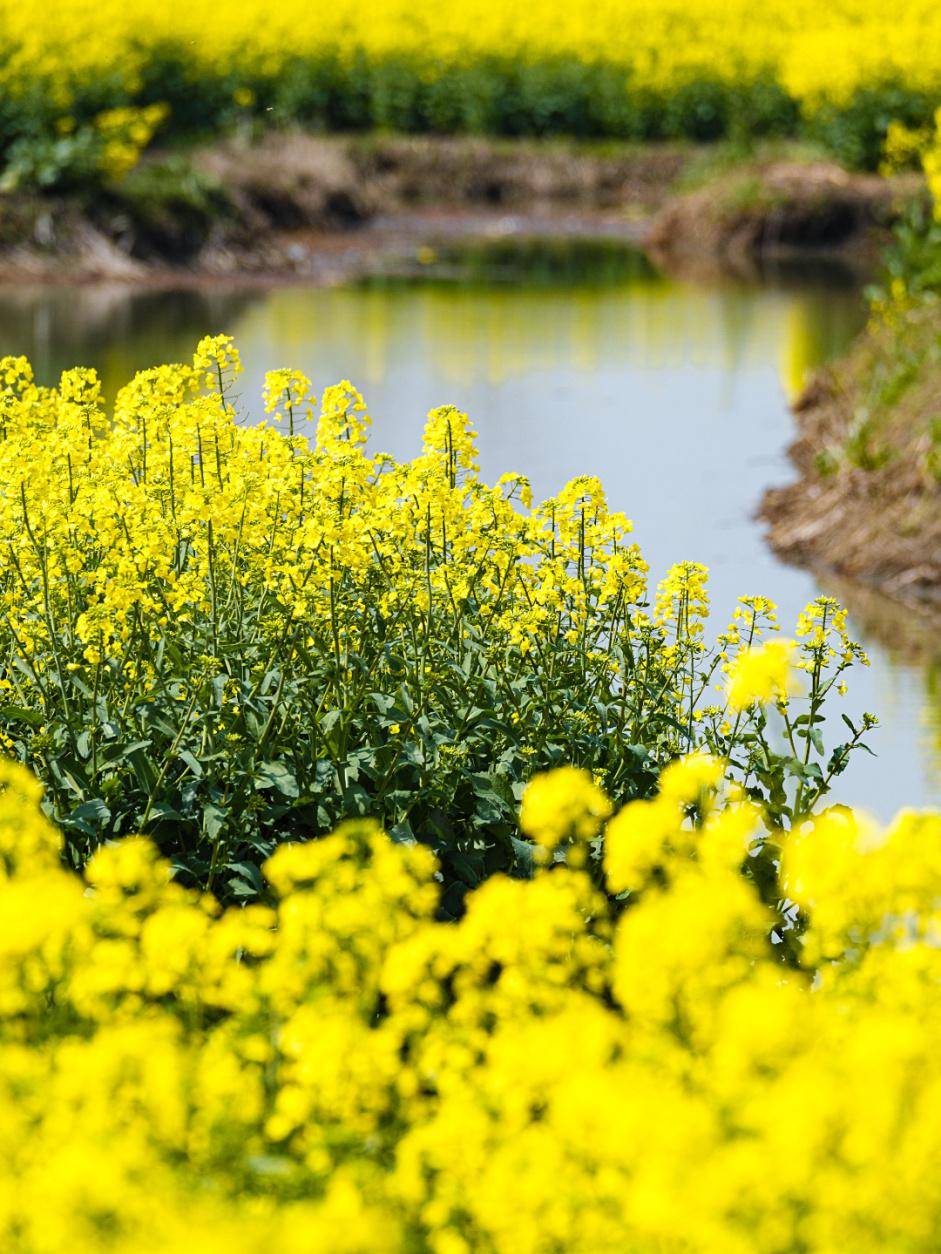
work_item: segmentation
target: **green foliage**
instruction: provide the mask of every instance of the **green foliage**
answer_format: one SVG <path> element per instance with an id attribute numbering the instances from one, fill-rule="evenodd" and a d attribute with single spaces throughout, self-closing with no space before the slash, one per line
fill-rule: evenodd
<path id="1" fill-rule="evenodd" d="M 0 183 L 0 191 L 8 192 L 24 188 L 46 192 L 64 192 L 77 190 L 100 183 L 100 144 L 94 128 L 85 126 L 68 135 L 19 136 L 9 147 Z"/>
<path id="2" fill-rule="evenodd" d="M 839 160 L 851 168 L 875 170 L 882 160 L 887 133 L 892 122 L 898 122 L 910 127 L 920 127 L 931 123 L 937 104 L 936 99 L 921 91 L 914 91 L 902 82 L 888 82 L 857 89 L 847 103 L 824 103 L 807 116 L 805 132 L 810 138 L 820 143 Z"/>
<path id="3" fill-rule="evenodd" d="M 77 123 L 74 117 L 58 118 L 48 130 L 17 135 L 10 144 L 0 182 L 0 191 L 11 191 L 23 188 L 45 191 L 70 192 L 99 188 L 102 184 L 117 183 L 134 167 L 156 131 L 167 118 L 167 106 L 161 103 L 143 106 L 129 105 L 101 111 L 88 120 Z"/>
<path id="4" fill-rule="evenodd" d="M 817 452 L 814 459 L 814 466 L 817 473 L 821 478 L 831 478 L 839 471 L 839 455 L 829 448 Z"/>
<path id="5" fill-rule="evenodd" d="M 937 418 L 932 421 L 929 431 L 929 446 L 926 456 L 926 467 L 930 474 L 941 484 L 941 418 Z"/>
<path id="6" fill-rule="evenodd" d="M 891 244 L 885 255 L 885 277 L 881 286 L 872 291 L 872 298 L 878 302 L 891 298 L 891 286 L 903 289 L 907 297 L 930 293 L 941 293 L 941 221 L 935 215 L 928 197 L 910 203 L 895 227 Z"/>
<path id="7" fill-rule="evenodd" d="M 490 54 L 456 67 L 446 75 L 429 75 L 424 67 L 404 54 L 367 58 L 361 53 L 342 60 L 328 53 L 290 59 L 274 81 L 238 71 L 194 76 L 195 69 L 182 50 L 169 45 L 149 51 L 132 94 L 122 80 L 83 83 L 70 109 L 76 129 L 66 136 L 56 132 L 62 113 L 45 100 L 28 98 L 0 105 L 0 147 L 4 187 L 67 191 L 104 182 L 94 118 L 110 108 L 161 106 L 168 110 L 167 137 L 186 138 L 223 134 L 244 126 L 299 125 L 318 131 L 363 132 L 374 129 L 419 134 L 484 134 L 513 137 L 567 136 L 576 138 L 650 142 L 673 140 L 750 142 L 767 137 L 808 138 L 851 167 L 876 169 L 891 119 L 920 126 L 930 119 L 933 107 L 926 96 L 896 85 L 858 90 L 847 104 L 826 105 L 804 117 L 798 102 L 772 77 L 746 78 L 737 83 L 704 75 L 660 90 L 632 85 L 623 65 L 585 62 L 562 56 L 527 63 Z"/>

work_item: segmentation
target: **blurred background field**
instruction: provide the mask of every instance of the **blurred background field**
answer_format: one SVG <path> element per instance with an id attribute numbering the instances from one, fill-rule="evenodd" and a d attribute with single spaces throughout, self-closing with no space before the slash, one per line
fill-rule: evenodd
<path id="1" fill-rule="evenodd" d="M 62 184 L 121 174 L 153 136 L 217 135 L 220 129 L 291 124 L 325 130 L 391 129 L 396 131 L 645 140 L 801 135 L 820 142 L 843 161 L 856 166 L 876 166 L 890 119 L 914 125 L 928 121 L 941 89 L 941 11 L 929 0 L 913 0 L 900 9 L 874 0 L 775 0 L 757 7 L 743 0 L 580 0 L 537 0 L 522 7 L 491 0 L 463 0 L 448 6 L 414 0 L 312 6 L 300 0 L 265 6 L 256 0 L 195 0 L 185 5 L 155 6 L 142 0 L 5 0 L 0 9 L 0 144 L 8 183 Z"/>

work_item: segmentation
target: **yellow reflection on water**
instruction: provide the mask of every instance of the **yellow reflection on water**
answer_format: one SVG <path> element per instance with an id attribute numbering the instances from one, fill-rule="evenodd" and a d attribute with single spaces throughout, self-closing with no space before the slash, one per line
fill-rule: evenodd
<path id="1" fill-rule="evenodd" d="M 281 363 L 309 360 L 314 344 L 318 363 L 334 361 L 338 367 L 321 384 L 347 373 L 364 386 L 380 382 L 418 346 L 433 359 L 437 374 L 459 385 L 483 378 L 494 387 L 528 374 L 565 365 L 583 373 L 619 364 L 646 370 L 668 369 L 680 360 L 691 365 L 720 367 L 732 376 L 745 367 L 778 360 L 781 385 L 788 397 L 797 393 L 814 369 L 849 342 L 860 323 L 858 297 L 845 292 L 757 293 L 752 289 L 711 290 L 650 277 L 620 287 L 530 291 L 507 287 L 406 286 L 318 291 L 283 289 L 248 309 L 232 327 L 242 343 L 279 345 Z"/>
<path id="2" fill-rule="evenodd" d="M 142 292 L 120 285 L 4 290 L 0 296 L 0 343 L 4 352 L 28 353 L 43 381 L 53 383 L 61 370 L 76 364 L 95 364 L 110 395 L 137 369 L 163 361 L 185 359 L 203 333 L 226 331 L 265 352 L 265 366 L 317 364 L 319 386 L 346 376 L 364 387 L 379 383 L 417 349 L 432 356 L 437 373 L 459 385 L 484 378 L 491 386 L 563 364 L 579 372 L 594 372 L 617 364 L 657 371 L 674 365 L 719 366 L 731 376 L 750 365 L 778 360 L 781 385 L 790 397 L 803 386 L 809 372 L 847 344 L 861 322 L 861 305 L 856 290 L 823 285 L 767 289 L 741 286 L 702 285 L 665 278 L 635 253 L 625 263 L 611 263 L 618 251 L 609 249 L 534 286 L 523 269 L 497 281 L 480 258 L 466 281 L 435 282 L 434 267 L 426 268 L 422 282 L 398 282 L 319 290 L 295 286 L 273 290 L 224 288 Z"/>

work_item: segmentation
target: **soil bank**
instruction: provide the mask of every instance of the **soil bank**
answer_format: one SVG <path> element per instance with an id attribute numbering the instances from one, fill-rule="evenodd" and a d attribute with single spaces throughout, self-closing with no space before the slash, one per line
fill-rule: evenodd
<path id="1" fill-rule="evenodd" d="M 790 452 L 799 477 L 792 484 L 767 492 L 761 508 L 771 545 L 784 559 L 874 588 L 895 600 L 934 615 L 941 626 L 941 323 L 941 305 L 934 301 L 907 315 L 902 326 L 871 325 L 846 358 L 818 374 L 794 406 L 799 435 Z"/>
<path id="2" fill-rule="evenodd" d="M 228 138 L 184 153 L 152 154 L 120 185 L 83 196 L 0 195 L 0 279 L 171 281 L 233 276 L 338 281 L 369 269 L 377 257 L 439 239 L 498 233 L 611 235 L 643 245 L 668 269 L 749 273 L 757 259 L 823 251 L 869 257 L 904 199 L 918 192 L 910 182 L 849 173 L 831 162 L 745 157 L 715 165 L 715 151 L 684 145 L 646 147 L 468 138 L 334 137 L 273 133 L 254 144 Z"/>

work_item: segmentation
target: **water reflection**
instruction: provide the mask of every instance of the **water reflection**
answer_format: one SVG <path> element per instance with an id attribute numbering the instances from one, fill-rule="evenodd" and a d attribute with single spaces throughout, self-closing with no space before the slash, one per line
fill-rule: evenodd
<path id="1" fill-rule="evenodd" d="M 0 287 L 0 345 L 4 354 L 27 354 L 39 380 L 54 384 L 62 370 L 77 364 L 95 365 L 101 376 L 105 390 L 111 397 L 136 370 L 160 363 L 190 358 L 195 342 L 211 327 L 234 325 L 243 314 L 251 299 L 260 299 L 260 292 L 229 287 L 176 290 L 130 288 L 126 283 L 71 286 L 34 286 Z"/>
<path id="2" fill-rule="evenodd" d="M 257 416 L 263 372 L 287 364 L 308 372 L 319 387 L 347 376 L 364 389 L 375 419 L 375 445 L 408 457 L 420 447 L 422 416 L 435 405 L 451 401 L 471 413 L 481 436 L 482 470 L 489 477 L 511 468 L 528 474 L 538 495 L 554 492 L 574 473 L 598 473 L 615 504 L 633 518 L 654 575 L 685 556 L 710 565 L 715 613 L 724 619 L 741 593 L 765 592 L 779 601 L 784 626 L 819 589 L 811 575 L 781 565 L 767 549 L 753 515 L 764 487 L 791 476 L 785 452 L 794 431 L 786 400 L 813 368 L 845 349 L 864 319 L 858 288 L 844 272 L 815 268 L 800 275 L 786 269 L 762 285 L 669 279 L 633 250 L 581 241 L 563 247 L 503 242 L 435 255 L 423 249 L 393 273 L 344 288 L 238 288 L 137 292 L 114 287 L 0 292 L 0 342 L 4 351 L 29 353 L 45 382 L 76 362 L 98 366 L 109 393 L 141 366 L 183 358 L 206 331 L 227 331 L 237 336 L 246 368 L 240 384 L 243 408 Z M 936 656 L 879 643 L 887 638 L 864 607 L 854 600 L 850 611 L 873 656 L 873 669 L 858 676 L 845 707 L 852 718 L 871 708 L 884 718 L 874 744 L 880 757 L 857 762 L 838 793 L 886 815 L 901 804 L 941 803 L 941 664 Z"/>

